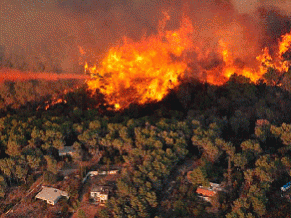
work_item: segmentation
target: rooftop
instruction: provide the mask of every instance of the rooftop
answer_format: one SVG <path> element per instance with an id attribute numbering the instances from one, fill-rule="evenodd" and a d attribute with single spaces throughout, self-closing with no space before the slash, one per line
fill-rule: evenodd
<path id="1" fill-rule="evenodd" d="M 215 195 L 217 192 L 212 190 L 207 189 L 202 187 L 198 187 L 196 191 L 199 195 L 200 193 L 201 195 L 210 197 Z"/>
<path id="2" fill-rule="evenodd" d="M 94 185 L 93 184 L 91 191 L 91 192 L 95 192 L 110 193 L 108 192 L 112 191 L 112 187 L 108 186 Z"/>
<path id="3" fill-rule="evenodd" d="M 70 154 L 71 155 L 74 151 L 74 150 L 73 146 L 64 146 L 64 148 L 63 149 L 59 149 L 59 155 L 65 155 Z"/>
<path id="4" fill-rule="evenodd" d="M 291 182 L 289 182 L 283 186 L 285 188 L 291 185 Z"/>
<path id="5" fill-rule="evenodd" d="M 56 189 L 51 187 L 43 187 L 43 189 L 36 195 L 36 199 L 37 198 L 44 200 L 56 202 L 55 201 L 62 196 L 64 196 L 68 198 L 69 196 L 67 192 L 59 190 L 60 189 Z"/>

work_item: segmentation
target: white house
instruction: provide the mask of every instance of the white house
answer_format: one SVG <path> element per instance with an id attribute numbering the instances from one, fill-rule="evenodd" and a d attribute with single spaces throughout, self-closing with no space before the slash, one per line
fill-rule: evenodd
<path id="1" fill-rule="evenodd" d="M 111 170 L 107 173 L 110 174 L 117 174 L 119 170 Z"/>
<path id="2" fill-rule="evenodd" d="M 107 202 L 109 197 L 109 193 L 112 189 L 111 187 L 107 186 L 93 186 L 91 190 L 90 195 L 91 199 L 92 199 L 97 202 L 104 203 L 106 203 Z"/>
<path id="3" fill-rule="evenodd" d="M 57 202 L 61 197 L 65 197 L 69 198 L 69 196 L 67 192 L 57 189 L 50 187 L 43 187 L 41 191 L 37 194 L 35 198 L 41 199 L 42 200 L 47 201 L 48 204 L 55 205 Z"/>

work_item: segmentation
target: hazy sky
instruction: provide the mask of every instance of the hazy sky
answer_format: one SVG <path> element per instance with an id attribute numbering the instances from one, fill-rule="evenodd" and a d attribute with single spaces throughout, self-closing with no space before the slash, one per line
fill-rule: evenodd
<path id="1" fill-rule="evenodd" d="M 178 27 L 183 14 L 189 16 L 195 26 L 197 33 L 193 38 L 193 42 L 200 41 L 207 46 L 214 46 L 218 39 L 213 36 L 224 37 L 228 40 L 234 42 L 233 47 L 243 44 L 246 48 L 240 47 L 236 49 L 238 53 L 246 49 L 254 52 L 278 37 L 275 33 L 290 30 L 290 21 L 291 5 L 288 1 L 246 0 L 235 0 L 231 1 L 221 0 L 196 1 L 190 0 L 183 1 L 179 0 L 168 1 L 164 0 L 151 1 L 145 0 L 119 0 L 115 1 L 101 0 L 95 1 L 89 0 L 0 0 L 0 56 L 3 50 L 11 62 L 21 66 L 26 64 L 28 68 L 32 67 L 41 62 L 48 69 L 61 69 L 67 71 L 72 71 L 76 70 L 82 58 L 99 61 L 110 47 L 121 43 L 124 35 L 137 41 L 144 35 L 156 33 L 159 26 L 159 22 L 163 17 L 162 11 L 166 11 L 170 14 L 171 18 L 166 27 L 173 30 Z M 86 52 L 85 57 L 80 55 L 78 46 L 83 47 Z M 251 38 L 253 42 L 248 42 Z"/>

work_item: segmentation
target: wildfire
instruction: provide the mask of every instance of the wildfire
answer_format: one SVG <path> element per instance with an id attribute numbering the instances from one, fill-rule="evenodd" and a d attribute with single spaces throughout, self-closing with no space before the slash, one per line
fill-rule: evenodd
<path id="1" fill-rule="evenodd" d="M 205 67 L 201 62 L 210 60 L 209 56 L 212 52 L 203 50 L 203 44 L 195 43 L 192 36 L 197 32 L 188 18 L 184 17 L 178 30 L 174 31 L 164 31 L 165 23 L 171 18 L 165 13 L 165 18 L 160 24 L 160 32 L 156 35 L 142 38 L 140 42 L 134 42 L 125 37 L 122 45 L 111 48 L 99 66 L 85 62 L 85 72 L 91 74 L 91 79 L 86 81 L 89 89 L 94 90 L 99 89 L 105 96 L 108 104 L 113 105 L 116 110 L 125 108 L 132 103 L 142 104 L 154 101 L 160 101 L 172 89 L 176 87 L 180 84 L 186 73 L 191 72 L 191 65 L 192 57 L 187 57 L 191 52 L 196 54 L 195 68 L 199 73 L 193 76 L 214 85 L 223 85 L 234 74 L 241 75 L 248 78 L 253 82 L 255 82 L 262 78 L 270 67 L 275 69 L 280 72 L 287 72 L 291 63 L 283 57 L 290 48 L 291 42 L 291 33 L 283 36 L 278 45 L 278 52 L 272 57 L 269 52 L 268 48 L 263 49 L 262 54 L 253 57 L 255 63 L 257 59 L 257 64 L 248 65 L 248 63 L 238 64 L 230 48 L 229 44 L 226 39 L 221 38 L 218 43 L 218 50 L 214 52 L 220 56 L 219 63 L 209 67 Z M 84 54 L 85 52 L 82 48 L 80 53 Z"/>
<path id="2" fill-rule="evenodd" d="M 90 68 L 86 62 L 85 67 L 85 71 L 90 73 L 93 79 L 87 81 L 89 89 L 99 89 L 106 97 L 109 104 L 115 105 L 116 109 L 127 107 L 130 103 L 136 103 L 143 104 L 152 101 L 159 101 L 172 89 L 180 84 L 179 79 L 184 73 L 187 68 L 187 64 L 183 59 L 183 54 L 192 44 L 191 40 L 192 26 L 190 21 L 185 17 L 182 22 L 179 30 L 175 31 L 165 31 L 162 29 L 158 35 L 145 38 L 139 42 L 132 42 L 128 39 L 124 38 L 124 45 L 112 48 L 102 62 L 98 69 L 95 65 Z"/>
<path id="3" fill-rule="evenodd" d="M 291 33 L 289 34 L 287 34 L 282 37 L 282 40 L 279 46 L 279 55 L 281 56 L 285 54 L 290 48 L 291 42 Z"/>
<path id="4" fill-rule="evenodd" d="M 241 67 L 236 66 L 233 56 L 229 50 L 228 47 L 227 43 L 226 43 L 222 40 L 220 40 L 219 43 L 220 48 L 221 48 L 220 52 L 223 59 L 223 63 L 224 65 L 221 70 L 220 68 L 219 78 L 214 81 L 213 82 L 210 76 L 207 81 L 212 84 L 218 85 L 222 85 L 224 83 L 234 74 L 241 75 L 248 78 L 253 82 L 255 82 L 262 77 L 262 73 L 258 72 L 255 72 L 254 69 L 245 66 Z M 209 72 L 208 74 L 210 75 L 213 73 Z"/>
<path id="5" fill-rule="evenodd" d="M 257 59 L 261 64 L 260 68 L 262 75 L 266 73 L 269 68 L 271 68 L 275 69 L 278 73 L 283 73 L 288 71 L 290 66 L 290 60 L 284 58 L 284 55 L 288 52 L 291 47 L 291 32 L 282 36 L 282 38 L 280 42 L 279 40 L 278 46 L 279 50 L 277 54 L 275 54 L 273 58 L 269 53 L 269 49 L 267 48 L 263 49 L 263 54 L 258 56 Z"/>
<path id="6" fill-rule="evenodd" d="M 0 82 L 9 81 L 16 81 L 39 80 L 45 80 L 50 81 L 68 79 L 76 79 L 85 80 L 89 78 L 88 76 L 81 74 L 67 74 L 63 73 L 61 74 L 53 73 L 33 72 L 24 72 L 17 70 L 13 69 L 3 68 L 4 69 L 0 69 Z"/>
<path id="7" fill-rule="evenodd" d="M 52 99 L 52 101 L 51 102 L 47 101 L 45 102 L 46 106 L 45 105 L 44 109 L 47 110 L 54 105 L 62 103 L 65 103 L 66 105 L 67 101 L 61 98 L 58 99 Z M 38 107 L 37 110 L 39 109 Z"/>
<path id="8" fill-rule="evenodd" d="M 289 70 L 290 64 L 290 57 L 286 59 L 285 60 L 284 55 L 290 50 L 291 44 L 291 31 L 289 34 L 285 34 L 282 38 L 282 40 L 279 46 L 279 51 L 280 59 L 282 67 L 281 66 L 281 71 L 283 71 L 287 72 Z"/>

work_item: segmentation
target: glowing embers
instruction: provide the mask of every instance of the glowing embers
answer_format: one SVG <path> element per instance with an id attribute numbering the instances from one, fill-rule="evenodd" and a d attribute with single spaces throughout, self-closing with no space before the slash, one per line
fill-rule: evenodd
<path id="1" fill-rule="evenodd" d="M 46 110 L 47 110 L 51 107 L 57 104 L 63 103 L 65 104 L 68 102 L 64 99 L 60 98 L 58 99 L 52 99 L 51 102 L 47 101 L 44 103 L 46 104 L 44 108 Z M 39 108 L 38 106 L 37 111 Z"/>

